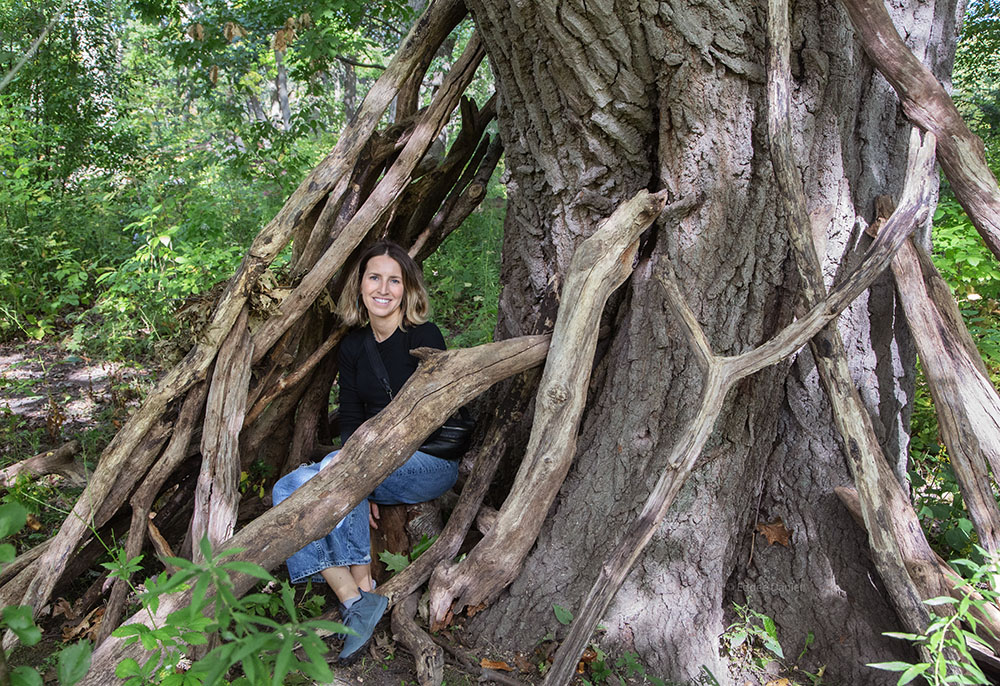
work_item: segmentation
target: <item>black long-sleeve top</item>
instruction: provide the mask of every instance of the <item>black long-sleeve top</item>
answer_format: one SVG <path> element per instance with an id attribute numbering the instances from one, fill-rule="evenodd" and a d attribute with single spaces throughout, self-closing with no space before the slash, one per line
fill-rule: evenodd
<path id="1" fill-rule="evenodd" d="M 339 417 L 342 440 L 344 444 L 359 426 L 387 405 L 390 400 L 382 386 L 368 358 L 364 344 L 365 336 L 374 336 L 369 325 L 349 333 L 341 344 L 339 352 Z M 409 326 L 406 330 L 398 329 L 387 339 L 376 346 L 388 374 L 394 397 L 418 366 L 418 359 L 409 354 L 410 350 L 421 347 L 445 349 L 445 343 L 439 328 L 429 321 L 416 326 Z"/>

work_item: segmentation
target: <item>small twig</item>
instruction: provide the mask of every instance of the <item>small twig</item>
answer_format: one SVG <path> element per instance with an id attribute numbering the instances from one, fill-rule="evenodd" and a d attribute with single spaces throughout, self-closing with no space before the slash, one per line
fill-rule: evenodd
<path id="1" fill-rule="evenodd" d="M 3 79 L 0 83 L 0 93 L 23 67 L 33 56 L 42 42 L 50 31 L 61 17 L 66 8 L 70 0 L 63 0 L 62 4 L 48 24 L 39 36 L 34 41 L 27 52 Z"/>
<path id="2" fill-rule="evenodd" d="M 370 64 L 361 62 L 343 55 L 337 55 L 336 59 L 341 62 L 348 65 L 360 68 L 367 68 L 385 70 L 386 66 L 379 64 Z"/>

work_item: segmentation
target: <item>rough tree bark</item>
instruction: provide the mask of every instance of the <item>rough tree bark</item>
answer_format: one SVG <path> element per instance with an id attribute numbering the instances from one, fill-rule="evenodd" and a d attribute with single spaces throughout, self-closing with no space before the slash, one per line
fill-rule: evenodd
<path id="1" fill-rule="evenodd" d="M 633 519 L 692 410 L 702 382 L 692 357 L 667 314 L 652 276 L 660 259 L 672 262 L 683 291 L 718 354 L 735 354 L 759 344 L 790 318 L 798 290 L 766 144 L 765 11 L 760 2 L 628 3 L 606 0 L 535 3 L 469 0 L 498 84 L 498 118 L 506 147 L 508 202 L 498 338 L 515 335 L 536 318 L 548 285 L 565 270 L 574 248 L 616 204 L 640 188 L 667 188 L 676 196 L 702 194 L 706 202 L 675 231 L 653 230 L 646 236 L 634 276 L 608 310 L 613 336 L 600 350 L 574 464 L 522 574 L 490 609 L 474 617 L 471 629 L 484 639 L 522 641 L 524 649 L 554 627 L 553 602 L 576 610 L 623 525 Z M 873 683 L 892 678 L 871 672 L 863 663 L 897 656 L 902 647 L 880 633 L 899 626 L 868 556 L 868 543 L 831 491 L 851 479 L 810 352 L 742 381 L 727 403 L 701 461 L 604 617 L 607 642 L 635 651 L 661 676 L 683 681 L 709 670 L 725 684 L 729 668 L 717 651 L 733 602 L 747 603 L 775 618 L 783 645 L 798 651 L 810 630 L 816 638 L 804 661 L 842 683 Z M 873 199 L 881 193 L 899 193 L 908 131 L 896 94 L 864 56 L 841 7 L 798 3 L 792 9 L 792 131 L 825 281 L 854 263 L 868 241 L 861 231 L 873 218 Z M 883 278 L 840 321 L 849 367 L 895 475 L 902 474 L 914 353 L 897 313 L 890 284 Z M 892 8 L 893 20 L 933 73 L 943 76 L 950 67 L 957 8 L 947 1 Z M 755 539 L 755 525 L 781 519 L 791 536 L 787 546 Z"/>

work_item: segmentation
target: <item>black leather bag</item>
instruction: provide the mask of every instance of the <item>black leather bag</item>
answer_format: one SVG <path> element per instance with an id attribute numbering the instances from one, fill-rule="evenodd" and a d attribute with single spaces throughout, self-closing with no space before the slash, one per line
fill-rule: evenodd
<path id="1" fill-rule="evenodd" d="M 449 418 L 439 429 L 429 436 L 425 442 L 419 449 L 420 451 L 440 458 L 452 460 L 460 459 L 467 450 L 471 442 L 472 433 L 475 427 L 475 423 L 467 410 L 463 407 Z"/>
<path id="2" fill-rule="evenodd" d="M 464 406 L 446 420 L 444 424 L 427 438 L 424 444 L 420 446 L 419 451 L 442 459 L 457 460 L 466 452 L 471 442 L 472 433 L 475 427 L 475 422 L 466 408 Z M 385 366 L 375 346 L 374 336 L 365 337 L 365 348 L 374 371 L 391 401 L 392 391 Z"/>

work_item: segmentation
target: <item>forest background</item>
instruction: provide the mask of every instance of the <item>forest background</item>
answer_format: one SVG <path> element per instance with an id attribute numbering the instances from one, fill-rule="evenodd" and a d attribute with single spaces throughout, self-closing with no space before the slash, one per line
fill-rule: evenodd
<path id="1" fill-rule="evenodd" d="M 205 7 L 202 21 L 192 26 L 181 3 L 78 0 L 27 2 L 0 1 L 0 256 L 0 342 L 9 347 L 37 340 L 64 359 L 107 360 L 147 369 L 151 380 L 178 358 L 198 323 L 196 303 L 213 298 L 212 287 L 232 275 L 251 240 L 325 153 L 409 28 L 416 8 L 400 2 L 239 2 L 238 24 L 232 7 L 221 3 Z M 483 206 L 424 263 L 435 315 L 452 347 L 491 341 L 496 320 L 504 207 L 500 165 Z M 952 287 L 993 379 L 1000 375 L 1000 271 L 944 182 L 934 228 L 934 261 Z M 72 438 L 82 441 L 82 460 L 91 467 L 120 424 L 122 407 L 109 407 L 99 424 L 78 435 L 68 435 L 60 420 L 63 398 L 47 389 L 45 376 L 27 379 L 0 374 L 0 469 Z M 912 431 L 910 476 L 927 536 L 944 557 L 974 556 L 976 539 L 938 433 L 929 393 L 919 384 Z M 984 140 L 993 173 L 1000 171 L 1000 7 L 988 0 L 969 3 L 956 58 L 952 94 L 972 130 Z M 28 544 L 53 531 L 77 493 L 34 481 L 5 489 L 0 498 L 26 506 L 41 526 L 22 535 Z M 473 30 L 468 20 L 439 53 L 422 91 L 425 103 Z M 2 401 L 13 391 L 46 397 L 46 422 L 20 415 Z M 492 77 L 484 64 L 469 92 L 482 101 L 492 92 Z M 243 486 L 250 491 L 268 475 L 249 473 Z M 119 394 L 140 393 L 149 386 L 121 384 Z M 440 141 L 446 148 L 458 131 L 451 123 Z"/>

